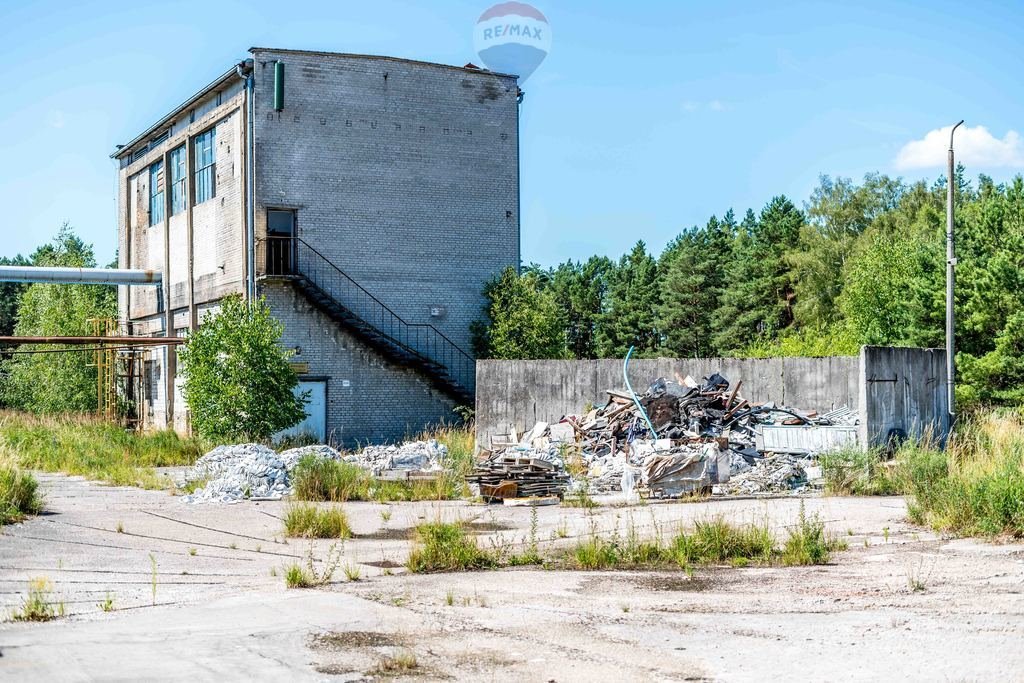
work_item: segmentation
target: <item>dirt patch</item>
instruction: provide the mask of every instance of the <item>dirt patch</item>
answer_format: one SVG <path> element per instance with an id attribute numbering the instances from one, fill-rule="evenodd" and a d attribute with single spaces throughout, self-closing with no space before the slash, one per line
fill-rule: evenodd
<path id="1" fill-rule="evenodd" d="M 324 665 L 319 665 L 315 667 L 315 671 L 318 673 L 330 676 L 348 676 L 355 677 L 359 675 L 359 671 L 353 671 L 350 667 L 346 667 L 341 665 L 329 664 Z"/>
<path id="2" fill-rule="evenodd" d="M 584 594 L 607 593 L 615 593 L 623 589 L 623 584 L 631 584 L 637 588 L 650 591 L 679 592 L 702 592 L 720 587 L 728 582 L 721 577 L 708 573 L 689 575 L 682 571 L 676 572 L 647 572 L 638 570 L 634 573 L 614 576 L 595 576 L 584 579 L 576 591 Z"/>
<path id="3" fill-rule="evenodd" d="M 336 651 L 357 648 L 396 647 L 403 644 L 404 639 L 395 634 L 365 631 L 349 631 L 347 632 L 331 632 L 314 635 L 312 639 L 312 647 L 316 649 Z"/>
<path id="4" fill-rule="evenodd" d="M 689 576 L 681 572 L 677 574 L 639 574 L 630 578 L 630 582 L 639 588 L 654 591 L 691 592 L 702 592 L 710 589 L 721 583 L 705 575 L 699 576 L 695 575 Z"/>
<path id="5" fill-rule="evenodd" d="M 353 534 L 352 538 L 356 540 L 411 540 L 415 534 L 415 528 L 385 528 L 375 532 L 360 534 Z"/>
<path id="6" fill-rule="evenodd" d="M 466 530 L 472 533 L 483 533 L 514 530 L 514 527 L 506 524 L 495 522 L 470 522 L 465 525 Z"/>
<path id="7" fill-rule="evenodd" d="M 393 569 L 403 567 L 405 566 L 403 564 L 389 560 L 380 560 L 382 561 L 368 562 L 360 562 L 364 565 L 384 569 Z"/>

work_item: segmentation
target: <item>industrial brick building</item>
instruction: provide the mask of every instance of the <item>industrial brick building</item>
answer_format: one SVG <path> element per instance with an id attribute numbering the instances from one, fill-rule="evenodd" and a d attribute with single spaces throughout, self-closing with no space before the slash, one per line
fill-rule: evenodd
<path id="1" fill-rule="evenodd" d="M 341 443 L 398 439 L 433 422 L 452 418 L 454 406 L 472 403 L 474 364 L 470 354 L 469 324 L 481 315 L 483 284 L 507 266 L 519 264 L 518 89 L 515 77 L 478 69 L 363 55 L 252 48 L 251 58 L 233 67 L 118 151 L 119 267 L 163 271 L 166 291 L 120 286 L 119 314 L 136 335 L 184 334 L 227 294 L 264 295 L 285 327 L 284 344 L 298 351 L 293 360 L 303 388 L 311 392 L 308 419 L 300 428 Z M 187 427 L 188 418 L 176 376 L 174 353 L 153 349 L 145 363 L 142 419 L 145 425 Z"/>

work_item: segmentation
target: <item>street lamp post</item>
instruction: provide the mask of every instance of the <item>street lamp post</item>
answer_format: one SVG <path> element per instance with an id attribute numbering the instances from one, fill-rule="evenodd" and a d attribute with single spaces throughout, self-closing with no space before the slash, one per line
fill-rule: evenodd
<path id="1" fill-rule="evenodd" d="M 946 243 L 947 247 L 946 284 L 946 340 L 947 398 L 949 426 L 951 431 L 955 421 L 955 345 L 954 297 L 956 259 L 954 237 L 954 176 L 955 170 L 954 161 L 953 138 L 955 130 L 965 122 L 961 120 L 951 130 L 948 154 L 947 209 Z"/>

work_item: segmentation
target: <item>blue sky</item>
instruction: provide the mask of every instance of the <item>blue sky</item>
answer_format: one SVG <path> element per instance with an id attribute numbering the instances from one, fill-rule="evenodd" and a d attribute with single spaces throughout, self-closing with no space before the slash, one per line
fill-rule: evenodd
<path id="1" fill-rule="evenodd" d="M 875 170 L 912 179 L 940 174 L 944 135 L 936 130 L 964 117 L 970 127 L 958 147 L 969 171 L 1006 179 L 1024 170 L 1024 142 L 1017 133 L 1024 125 L 1024 51 L 1020 39 L 1024 4 L 1016 2 L 927 2 L 789 3 L 656 1 L 645 3 L 552 0 L 532 3 L 548 17 L 552 32 L 551 54 L 526 83 L 521 125 L 523 259 L 548 265 L 597 253 L 617 257 L 639 238 L 657 252 L 680 230 L 734 207 L 738 214 L 783 193 L 802 203 L 823 173 L 856 177 Z M 305 1 L 131 3 L 84 1 L 5 2 L 0 7 L 4 38 L 0 45 L 6 91 L 0 117 L 0 198 L 5 209 L 1 256 L 27 252 L 50 239 L 65 219 L 96 247 L 101 263 L 112 259 L 116 243 L 115 168 L 108 156 L 117 142 L 125 142 L 242 57 L 252 45 L 384 54 L 460 65 L 478 59 L 473 51 L 473 25 L 490 2 Z"/>

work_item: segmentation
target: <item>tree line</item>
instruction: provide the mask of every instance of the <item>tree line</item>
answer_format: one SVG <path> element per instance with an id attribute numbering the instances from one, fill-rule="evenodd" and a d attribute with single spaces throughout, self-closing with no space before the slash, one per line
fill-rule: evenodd
<path id="1" fill-rule="evenodd" d="M 97 403 L 97 380 L 92 351 L 69 350 L 53 352 L 53 347 L 35 347 L 23 345 L 14 350 L 0 347 L 0 406 L 39 412 L 81 412 L 95 410 Z M 117 318 L 116 288 L 110 286 L 82 284 L 37 284 L 0 283 L 0 335 L 35 336 L 81 336 L 94 334 L 91 320 Z M 28 257 L 0 258 L 0 265 L 22 265 L 60 267 L 97 267 L 93 247 L 77 236 L 69 225 L 64 224 L 50 243 L 40 246 Z"/>
<path id="2" fill-rule="evenodd" d="M 937 347 L 945 345 L 945 179 L 910 183 L 880 174 L 867 174 L 862 181 L 824 176 L 801 208 L 784 196 L 775 197 L 757 213 L 749 209 L 739 220 L 732 210 L 683 231 L 657 256 L 641 241 L 616 261 L 599 255 L 546 268 L 531 263 L 518 274 L 510 268 L 486 285 L 484 318 L 473 326 L 475 352 L 482 358 L 621 358 L 632 345 L 637 355 L 678 357 L 854 355 L 862 344 Z M 967 403 L 1020 402 L 1024 397 L 1024 180 L 1019 176 L 1000 184 L 983 175 L 969 182 L 960 166 L 954 176 L 958 262 L 956 290 L 958 394 Z"/>

